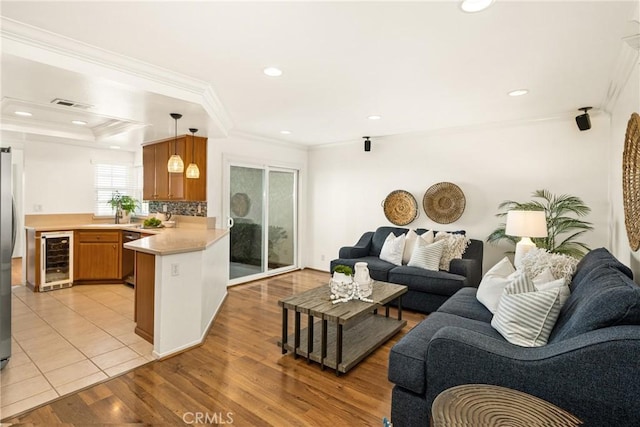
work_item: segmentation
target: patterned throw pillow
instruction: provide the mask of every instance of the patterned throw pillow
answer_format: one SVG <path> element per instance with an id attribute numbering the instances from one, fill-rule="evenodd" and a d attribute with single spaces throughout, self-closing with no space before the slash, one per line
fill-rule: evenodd
<path id="1" fill-rule="evenodd" d="M 563 304 L 561 294 L 564 288 L 568 288 L 564 282 L 559 283 L 561 286 L 543 290 L 536 290 L 536 287 L 528 277 L 526 273 L 522 272 L 506 287 L 499 303 L 498 308 L 491 322 L 492 326 L 509 342 L 523 347 L 538 347 L 546 344 Z M 545 287 L 538 285 L 540 289 Z"/>
<path id="2" fill-rule="evenodd" d="M 395 265 L 402 265 L 402 260 L 405 243 L 405 233 L 397 237 L 391 231 L 383 244 L 380 255 L 380 259 L 391 263 Z"/>
<path id="3" fill-rule="evenodd" d="M 520 268 L 526 272 L 529 277 L 536 277 L 542 273 L 548 268 L 555 279 L 564 278 L 569 284 L 577 266 L 578 260 L 569 256 L 561 254 L 551 253 L 544 249 L 540 248 L 533 248 L 522 258 Z"/>
<path id="4" fill-rule="evenodd" d="M 445 271 L 449 271 L 450 262 L 454 259 L 461 259 L 469 243 L 469 238 L 463 234 L 456 234 L 444 232 L 438 232 L 435 236 L 435 241 L 443 240 L 445 242 L 439 268 Z"/>
<path id="5" fill-rule="evenodd" d="M 416 243 L 412 256 L 407 266 L 413 266 L 434 271 L 438 271 L 444 245 L 444 241 L 439 241 L 434 243 L 428 244 L 425 240 L 419 239 Z"/>
<path id="6" fill-rule="evenodd" d="M 411 259 L 414 249 L 418 244 L 415 242 L 419 242 L 429 244 L 434 242 L 434 236 L 433 231 L 429 230 L 420 235 L 419 235 L 412 229 L 407 232 L 404 249 L 403 256 L 402 264 L 408 264 Z"/>

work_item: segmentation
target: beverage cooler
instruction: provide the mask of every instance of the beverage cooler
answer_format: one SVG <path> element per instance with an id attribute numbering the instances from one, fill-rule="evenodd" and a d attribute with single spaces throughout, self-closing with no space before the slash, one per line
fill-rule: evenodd
<path id="1" fill-rule="evenodd" d="M 39 288 L 41 292 L 73 286 L 73 231 L 60 231 L 62 232 L 41 233 L 41 258 L 40 262 L 41 270 Z"/>

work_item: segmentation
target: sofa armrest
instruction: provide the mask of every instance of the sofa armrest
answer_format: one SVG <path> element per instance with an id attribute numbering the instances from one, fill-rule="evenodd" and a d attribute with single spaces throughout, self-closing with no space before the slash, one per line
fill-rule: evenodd
<path id="1" fill-rule="evenodd" d="M 482 275 L 482 268 L 480 264 L 477 260 L 473 259 L 466 259 L 455 259 L 451 260 L 449 268 L 450 273 L 459 275 L 463 276 L 467 278 L 466 286 L 470 286 L 477 287 L 481 281 Z"/>
<path id="2" fill-rule="evenodd" d="M 499 338 L 458 327 L 445 327 L 436 332 L 430 341 L 427 353 L 426 366 L 427 403 L 429 407 L 440 392 L 457 385 L 475 383 L 493 384 L 518 390 L 541 398 L 572 413 L 589 425 L 623 425 L 631 419 L 640 419 L 640 407 L 635 398 L 640 392 L 640 371 L 636 355 L 640 349 L 640 327 L 634 325 L 613 327 L 596 330 L 568 340 L 534 348 L 519 347 Z"/>
<path id="3" fill-rule="evenodd" d="M 368 256 L 370 251 L 371 243 L 374 232 L 365 232 L 362 236 L 357 243 L 353 246 L 347 246 L 340 248 L 339 253 L 339 258 L 344 259 L 349 259 L 360 258 Z"/>

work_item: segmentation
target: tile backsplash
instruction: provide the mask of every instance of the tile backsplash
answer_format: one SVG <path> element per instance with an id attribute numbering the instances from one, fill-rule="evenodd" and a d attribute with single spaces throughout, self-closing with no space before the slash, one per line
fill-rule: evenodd
<path id="1" fill-rule="evenodd" d="M 174 215 L 195 216 L 207 217 L 207 203 L 205 202 L 170 201 L 149 201 L 149 213 L 164 212 L 163 207 L 164 205 L 168 206 L 166 211 Z"/>

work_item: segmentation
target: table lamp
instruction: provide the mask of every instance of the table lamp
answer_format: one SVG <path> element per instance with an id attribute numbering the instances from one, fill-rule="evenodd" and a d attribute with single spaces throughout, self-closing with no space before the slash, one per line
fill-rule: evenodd
<path id="1" fill-rule="evenodd" d="M 512 210 L 507 212 L 507 218 L 505 231 L 505 235 L 521 237 L 522 239 L 517 243 L 515 252 L 514 265 L 516 268 L 520 267 L 521 261 L 525 254 L 535 246 L 530 237 L 545 237 L 548 235 L 547 230 L 546 216 L 544 211 L 534 211 Z"/>

